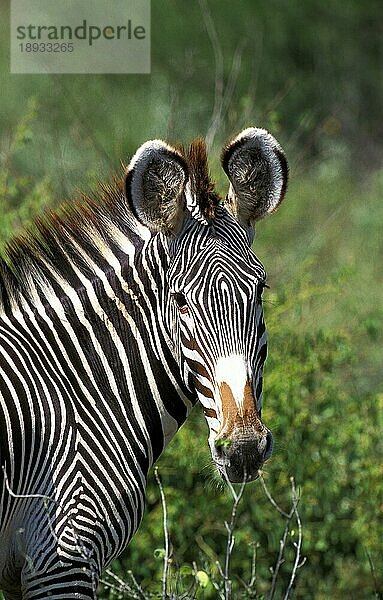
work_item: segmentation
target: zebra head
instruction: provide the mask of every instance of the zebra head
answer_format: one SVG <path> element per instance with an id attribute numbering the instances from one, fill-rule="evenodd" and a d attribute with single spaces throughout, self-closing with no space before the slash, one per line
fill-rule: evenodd
<path id="1" fill-rule="evenodd" d="M 262 387 L 262 373 L 267 351 L 266 335 L 262 306 L 262 292 L 266 284 L 266 271 L 251 249 L 255 230 L 255 222 L 275 210 L 283 199 L 287 181 L 287 163 L 283 152 L 277 141 L 266 130 L 250 128 L 243 131 L 222 150 L 222 166 L 230 181 L 229 190 L 225 200 L 219 199 L 209 178 L 205 146 L 202 140 L 195 141 L 187 152 L 175 149 L 158 140 L 146 143 L 136 152 L 127 171 L 127 196 L 136 218 L 152 232 L 165 251 L 167 259 L 164 285 L 163 314 L 172 349 L 186 386 L 201 401 L 210 430 L 209 443 L 213 459 L 220 473 L 232 482 L 256 479 L 259 470 L 272 453 L 272 435 L 261 419 Z"/>

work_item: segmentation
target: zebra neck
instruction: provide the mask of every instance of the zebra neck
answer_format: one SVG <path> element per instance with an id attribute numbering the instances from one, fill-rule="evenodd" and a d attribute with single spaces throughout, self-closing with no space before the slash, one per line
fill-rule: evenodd
<path id="1" fill-rule="evenodd" d="M 43 270 L 39 268 L 30 269 L 27 294 L 13 304 L 12 318 L 32 344 L 37 343 L 59 381 L 58 385 L 67 405 L 74 412 L 76 424 L 108 419 L 118 425 L 117 438 L 122 435 L 130 438 L 133 431 L 142 459 L 142 468 L 147 471 L 185 419 L 192 405 L 192 397 L 183 383 L 167 330 L 164 317 L 169 296 L 166 286 L 166 270 L 168 259 L 165 247 L 158 236 L 133 242 L 128 236 L 120 234 L 108 243 L 99 243 L 98 252 L 92 253 L 77 245 L 75 254 L 62 261 L 60 270 L 46 262 Z"/>

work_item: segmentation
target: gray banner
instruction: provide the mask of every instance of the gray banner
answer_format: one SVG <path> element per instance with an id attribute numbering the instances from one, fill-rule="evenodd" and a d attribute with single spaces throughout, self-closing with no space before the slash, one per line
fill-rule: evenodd
<path id="1" fill-rule="evenodd" d="M 60 2 L 49 0 L 11 0 L 11 73 L 150 73 L 150 0 L 67 0 Z"/>

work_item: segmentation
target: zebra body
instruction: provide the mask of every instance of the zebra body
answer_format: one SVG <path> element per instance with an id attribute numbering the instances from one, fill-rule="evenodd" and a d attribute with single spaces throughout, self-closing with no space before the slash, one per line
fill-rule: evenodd
<path id="1" fill-rule="evenodd" d="M 10 246 L 8 262 L 1 263 L 0 293 L 0 586 L 7 599 L 94 598 L 100 572 L 126 545 L 138 527 L 143 512 L 147 472 L 186 417 L 198 398 L 202 402 L 210 431 L 209 442 L 215 464 L 233 481 L 255 478 L 258 469 L 271 452 L 271 436 L 260 420 L 262 369 L 266 354 L 266 338 L 260 295 L 265 279 L 265 271 L 250 249 L 254 221 L 275 208 L 283 196 L 287 173 L 283 155 L 274 139 L 262 130 L 248 129 L 224 149 L 223 165 L 231 181 L 226 207 L 220 203 L 208 177 L 204 144 L 194 143 L 188 153 L 182 153 L 159 141 L 144 143 L 127 168 L 125 191 L 119 183 L 105 188 L 100 203 L 84 198 L 83 202 L 37 223 L 39 233 L 16 241 Z M 252 215 L 246 177 L 259 197 Z M 229 449 L 216 442 L 230 439 Z"/>

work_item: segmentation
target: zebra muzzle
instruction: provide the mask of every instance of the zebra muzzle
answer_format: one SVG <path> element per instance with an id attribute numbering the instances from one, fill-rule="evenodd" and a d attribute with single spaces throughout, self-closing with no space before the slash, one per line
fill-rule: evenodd
<path id="1" fill-rule="evenodd" d="M 258 472 L 262 467 L 265 461 L 271 456 L 272 450 L 273 440 L 271 432 L 265 428 L 264 432 L 260 433 L 252 431 L 246 432 L 247 431 L 235 432 L 229 437 L 220 436 L 215 439 L 214 445 L 213 458 L 220 473 L 224 478 L 228 478 L 230 482 L 235 483 L 235 482 L 252 481 L 258 477 Z"/>
<path id="2" fill-rule="evenodd" d="M 222 425 L 214 441 L 214 446 L 212 450 L 212 457 L 221 475 L 228 478 L 232 482 L 241 482 L 245 480 L 251 481 L 258 477 L 258 472 L 262 467 L 265 461 L 270 457 L 272 452 L 273 440 L 271 432 L 263 425 L 258 412 L 250 383 L 246 382 L 243 399 L 239 405 L 235 400 L 230 388 L 225 382 L 220 385 L 220 392 L 222 411 Z"/>

